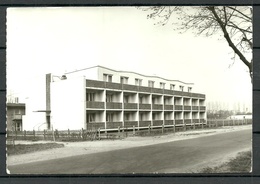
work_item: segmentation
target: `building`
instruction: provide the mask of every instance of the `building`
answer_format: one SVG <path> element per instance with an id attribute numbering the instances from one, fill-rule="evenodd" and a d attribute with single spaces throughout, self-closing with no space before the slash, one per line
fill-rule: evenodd
<path id="1" fill-rule="evenodd" d="M 49 129 L 51 128 L 60 130 L 87 129 L 97 128 L 104 129 L 116 129 L 125 127 L 132 128 L 133 126 L 141 128 L 150 126 L 154 127 L 179 125 L 182 126 L 198 125 L 206 122 L 206 116 L 205 95 L 192 92 L 194 85 L 191 83 L 186 83 L 176 80 L 170 80 L 155 76 L 149 76 L 127 71 L 117 71 L 101 66 L 97 66 L 66 73 L 61 77 L 50 74 L 46 74 L 46 109 L 40 112 L 45 112 L 45 117 L 43 121 L 46 126 L 41 125 L 41 129 Z M 34 128 L 37 125 L 29 125 Z"/>
<path id="2" fill-rule="evenodd" d="M 23 129 L 23 125 L 22 116 L 25 115 L 25 105 L 24 103 L 20 103 L 16 102 L 17 103 L 8 103 L 6 104 L 7 110 L 7 130 L 22 131 Z"/>

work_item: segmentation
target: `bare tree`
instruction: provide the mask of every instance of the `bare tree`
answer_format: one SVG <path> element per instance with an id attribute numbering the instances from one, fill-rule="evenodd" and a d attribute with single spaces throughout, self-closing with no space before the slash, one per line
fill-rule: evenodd
<path id="1" fill-rule="evenodd" d="M 230 48 L 234 51 L 234 55 L 239 57 L 239 58 L 247 67 L 252 81 L 253 68 L 252 67 L 253 63 L 252 56 L 252 7 L 244 6 L 209 6 L 187 7 L 153 6 L 155 7 L 142 7 L 138 8 L 148 12 L 147 19 L 155 19 L 157 24 L 164 26 L 169 23 L 171 18 L 174 19 L 173 22 L 176 26 L 178 30 L 182 33 L 188 30 L 193 30 L 196 35 L 202 35 L 209 36 L 218 34 L 222 36 L 227 42 Z"/>

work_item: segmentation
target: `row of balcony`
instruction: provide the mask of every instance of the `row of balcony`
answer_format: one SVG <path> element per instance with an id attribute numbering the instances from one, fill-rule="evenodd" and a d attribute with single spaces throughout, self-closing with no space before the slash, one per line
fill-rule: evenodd
<path id="1" fill-rule="evenodd" d="M 163 120 L 158 120 L 148 121 L 150 120 L 144 121 L 139 121 L 139 127 L 158 126 L 162 126 L 164 122 L 164 124 L 165 126 L 170 125 L 181 125 L 199 123 L 204 123 L 207 121 L 204 119 L 183 119 L 185 120 L 180 119 L 178 120 L 165 120 L 163 123 Z M 105 126 L 105 122 L 95 122 L 87 123 L 87 128 L 90 129 L 99 129 L 97 128 L 104 129 L 105 129 L 106 126 L 106 129 L 114 129 L 120 127 L 122 128 L 123 127 L 127 128 L 130 127 L 132 128 L 133 126 L 138 127 L 138 121 L 125 121 L 124 123 L 121 121 L 118 121 L 114 122 L 107 122 Z"/>
<path id="2" fill-rule="evenodd" d="M 205 95 L 203 94 L 194 93 L 188 92 L 179 91 L 164 89 L 149 87 L 133 85 L 117 83 L 108 82 L 91 80 L 86 80 L 86 87 L 103 88 L 111 89 L 124 90 L 139 92 L 150 93 L 156 93 L 170 95 L 179 96 L 183 96 L 192 97 L 201 98 L 205 99 Z"/>
<path id="3" fill-rule="evenodd" d="M 129 109 L 133 110 L 134 109 L 138 109 L 138 105 L 139 105 L 139 109 L 146 110 L 152 110 L 150 109 L 157 110 L 163 110 L 163 107 L 165 111 L 170 110 L 168 111 L 177 110 L 191 111 L 196 111 L 200 110 L 201 111 L 205 111 L 207 107 L 203 106 L 195 106 L 171 105 L 153 104 L 146 104 L 128 103 L 124 103 L 124 109 Z M 86 107 L 88 108 L 95 109 L 104 109 L 106 103 L 106 109 L 122 109 L 123 107 L 122 103 L 114 102 L 105 102 L 87 101 Z"/>

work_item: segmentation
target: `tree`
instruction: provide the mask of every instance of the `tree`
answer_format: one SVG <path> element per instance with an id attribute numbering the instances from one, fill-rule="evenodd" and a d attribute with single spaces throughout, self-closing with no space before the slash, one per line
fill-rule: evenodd
<path id="1" fill-rule="evenodd" d="M 159 24 L 163 26 L 169 23 L 171 18 L 175 19 L 172 23 L 176 25 L 178 31 L 179 29 L 181 34 L 182 33 L 188 30 L 193 30 L 196 35 L 201 35 L 210 36 L 218 34 L 226 40 L 229 46 L 234 52 L 234 56 L 238 56 L 241 61 L 245 64 L 248 69 L 252 82 L 253 72 L 252 47 L 252 7 L 244 6 L 240 6 L 236 7 L 232 6 L 210 6 L 188 7 L 181 7 L 159 6 L 155 6 L 153 7 L 142 7 L 138 8 L 148 12 L 147 19 L 154 19 L 158 21 L 154 24 Z"/>

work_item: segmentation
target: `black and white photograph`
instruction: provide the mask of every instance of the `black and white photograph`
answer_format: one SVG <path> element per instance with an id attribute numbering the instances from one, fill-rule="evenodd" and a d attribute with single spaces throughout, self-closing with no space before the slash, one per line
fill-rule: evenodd
<path id="1" fill-rule="evenodd" d="M 11 174 L 95 174 L 148 174 L 209 173 L 252 173 L 252 97 L 253 59 L 252 55 L 253 29 L 252 21 L 253 7 L 248 6 L 97 6 L 90 7 L 27 7 L 7 8 L 6 81 L 6 173 Z"/>

